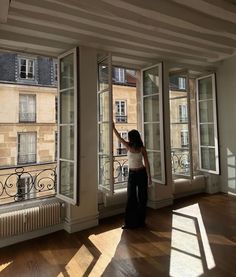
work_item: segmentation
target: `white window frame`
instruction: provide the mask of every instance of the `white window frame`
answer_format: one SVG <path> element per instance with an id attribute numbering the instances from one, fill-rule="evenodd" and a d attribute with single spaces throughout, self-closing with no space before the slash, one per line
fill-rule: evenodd
<path id="1" fill-rule="evenodd" d="M 125 81 L 125 70 L 126 69 L 122 68 L 115 67 L 115 78 L 116 82 L 120 83 L 124 83 Z"/>
<path id="2" fill-rule="evenodd" d="M 78 62 L 79 52 L 79 48 L 77 47 L 70 50 L 63 54 L 58 57 L 59 62 L 58 73 L 58 103 L 58 145 L 57 174 L 57 194 L 56 196 L 64 201 L 73 205 L 79 205 L 79 187 L 78 180 L 79 182 L 78 169 L 78 128 L 78 114 L 77 110 L 78 106 L 78 85 L 77 81 L 78 73 L 78 68 L 79 60 Z M 74 154 L 73 160 L 69 160 L 61 157 L 61 149 L 60 145 L 62 144 L 62 140 L 60 132 L 60 128 L 64 126 L 69 126 L 73 128 L 74 134 L 74 148 L 73 150 Z M 73 123 L 62 123 L 60 118 L 61 112 L 61 93 L 72 89 L 74 90 L 74 98 L 73 107 L 74 111 L 73 115 L 74 119 L 73 118 Z M 70 197 L 61 193 L 61 175 L 60 166 L 62 162 L 67 162 L 73 166 L 73 197 Z M 63 89 L 60 89 L 61 79 L 61 61 L 66 57 L 70 55 L 74 56 L 73 57 L 73 78 L 74 82 L 72 87 L 67 87 Z M 70 78 L 70 76 L 67 77 Z"/>
<path id="3" fill-rule="evenodd" d="M 215 73 L 211 73 L 213 74 L 206 75 L 196 79 L 197 102 L 197 112 L 198 130 L 198 134 L 199 154 L 199 169 L 202 171 L 219 175 L 220 174 L 219 155 L 218 134 L 217 113 L 216 92 L 216 77 Z M 213 124 L 214 126 L 214 146 L 203 146 L 202 147 L 200 137 L 201 139 L 201 132 L 200 125 L 202 124 L 200 121 L 200 105 L 199 105 L 201 101 L 212 101 L 213 105 L 213 122 L 208 122 L 203 124 Z M 202 163 L 201 147 L 211 149 L 215 149 L 215 162 L 216 170 L 211 170 L 203 168 Z M 199 81 L 203 79 L 209 78 L 210 76 L 212 83 L 212 99 L 209 99 L 199 100 Z"/>
<path id="4" fill-rule="evenodd" d="M 186 90 L 186 78 L 181 76 L 179 77 L 178 78 L 178 86 L 179 90 Z"/>
<path id="5" fill-rule="evenodd" d="M 17 135 L 17 164 L 32 164 L 37 163 L 37 133 L 35 132 L 18 132 Z M 24 155 L 35 155 L 35 159 L 34 161 L 30 161 L 29 163 L 28 159 L 29 160 L 27 157 L 27 162 L 20 163 L 19 160 L 20 155 L 22 155 L 20 152 L 20 136 L 24 135 L 22 136 L 28 136 L 27 139 L 28 141 L 29 139 L 29 135 L 33 135 L 35 139 L 34 152 L 25 154 Z M 28 145 L 30 144 L 26 142 L 26 145 Z"/>
<path id="6" fill-rule="evenodd" d="M 27 57 L 20 57 L 18 58 L 19 60 L 19 79 L 24 80 L 35 80 L 35 58 Z M 24 60 L 26 64 L 25 66 L 26 66 L 25 72 L 26 76 L 25 78 L 21 77 L 21 71 L 22 73 L 21 66 L 21 62 Z M 32 75 L 34 76 L 30 77 L 28 76 L 29 74 L 30 64 L 29 64 L 32 60 L 33 65 L 32 66 Z"/>
<path id="7" fill-rule="evenodd" d="M 151 150 L 147 148 L 147 153 L 151 152 L 155 152 L 160 153 L 161 169 L 161 174 L 162 178 L 160 179 L 156 179 L 152 177 L 152 181 L 156 183 L 165 184 L 166 184 L 165 156 L 164 139 L 164 128 L 163 124 L 164 119 L 163 102 L 163 64 L 159 63 L 141 70 L 141 88 L 142 94 L 141 92 L 142 104 L 142 137 L 145 144 L 145 135 L 144 128 L 145 124 L 152 123 L 159 123 L 160 143 L 160 150 Z M 144 98 L 147 97 L 151 97 L 156 95 L 160 96 L 159 97 L 159 109 L 159 122 L 144 122 Z M 151 69 L 157 67 L 158 67 L 159 87 L 159 92 L 154 94 L 144 95 L 144 81 L 143 79 L 144 71 Z"/>

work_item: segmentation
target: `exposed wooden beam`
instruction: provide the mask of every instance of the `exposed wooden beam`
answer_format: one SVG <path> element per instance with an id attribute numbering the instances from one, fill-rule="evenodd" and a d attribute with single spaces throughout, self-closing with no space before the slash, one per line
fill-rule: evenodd
<path id="1" fill-rule="evenodd" d="M 10 2 L 9 0 L 1 0 L 0 7 L 0 23 L 6 23 L 7 21 L 8 12 L 9 8 Z"/>

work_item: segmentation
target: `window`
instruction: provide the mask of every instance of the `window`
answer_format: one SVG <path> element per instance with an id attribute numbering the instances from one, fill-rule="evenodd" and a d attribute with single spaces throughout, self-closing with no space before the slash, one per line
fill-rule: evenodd
<path id="1" fill-rule="evenodd" d="M 117 141 L 117 155 L 126 155 L 127 153 L 127 151 L 123 144 L 118 140 Z M 127 142 L 128 138 L 128 132 L 126 131 L 124 132 L 119 132 L 122 138 L 126 140 Z"/>
<path id="2" fill-rule="evenodd" d="M 122 83 L 126 82 L 125 81 L 125 69 L 123 68 L 114 68 L 114 70 L 115 82 Z"/>
<path id="3" fill-rule="evenodd" d="M 217 122 L 216 99 L 215 76 L 216 75 L 212 74 L 197 79 L 197 87 L 198 125 L 199 152 L 200 158 L 200 168 L 201 170 L 217 174 L 219 174 L 219 161 L 218 138 Z"/>
<path id="4" fill-rule="evenodd" d="M 26 58 L 19 58 L 19 71 L 20 79 L 34 80 L 35 76 L 35 71 L 34 67 L 35 65 L 35 61 L 34 59 Z"/>
<path id="5" fill-rule="evenodd" d="M 186 88 L 186 78 L 184 77 L 178 77 L 178 88 L 181 90 L 185 90 Z"/>
<path id="6" fill-rule="evenodd" d="M 36 96 L 34 95 L 28 94 L 30 95 L 20 94 L 19 97 L 19 122 L 35 122 L 36 120 Z"/>
<path id="7" fill-rule="evenodd" d="M 119 123 L 127 123 L 127 114 L 126 101 L 122 100 L 116 100 L 115 103 L 116 118 L 116 122 Z"/>
<path id="8" fill-rule="evenodd" d="M 175 91 L 179 90 L 183 91 L 186 90 L 186 77 L 184 76 L 175 75 L 171 75 L 169 79 L 170 81 L 170 85 L 169 83 L 170 89 Z"/>
<path id="9" fill-rule="evenodd" d="M 187 122 L 188 120 L 188 114 L 187 105 L 185 104 L 180 104 L 179 107 L 179 122 Z"/>
<path id="10" fill-rule="evenodd" d="M 150 165 L 151 174 L 153 182 L 156 182 L 164 184 L 165 182 L 165 172 L 164 149 L 164 143 L 163 120 L 163 108 L 162 73 L 162 64 L 157 64 L 157 65 L 150 67 L 146 69 L 142 70 L 143 100 L 143 123 L 144 143 L 146 147 Z"/>
<path id="11" fill-rule="evenodd" d="M 189 130 L 181 130 L 181 147 L 183 148 L 184 147 L 188 147 L 189 146 L 188 131 Z"/>
<path id="12" fill-rule="evenodd" d="M 32 132 L 27 133 L 18 133 L 18 164 L 25 164 L 32 163 L 36 163 L 36 133 L 34 132 Z"/>

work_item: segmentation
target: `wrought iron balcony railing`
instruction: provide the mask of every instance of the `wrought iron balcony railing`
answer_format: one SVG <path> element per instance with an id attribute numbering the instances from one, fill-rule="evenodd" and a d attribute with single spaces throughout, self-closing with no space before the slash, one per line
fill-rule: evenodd
<path id="1" fill-rule="evenodd" d="M 175 149 L 177 150 L 172 150 L 171 155 L 172 168 L 172 172 L 173 174 L 186 175 L 190 175 L 190 159 L 189 152 L 188 150 L 178 149 L 179 150 Z"/>
<path id="2" fill-rule="evenodd" d="M 19 121 L 21 122 L 25 122 L 23 123 L 28 122 L 36 122 L 36 113 L 20 112 L 19 115 Z"/>
<path id="3" fill-rule="evenodd" d="M 127 115 L 116 115 L 116 123 L 127 123 Z"/>
<path id="4" fill-rule="evenodd" d="M 56 189 L 56 181 L 57 177 L 56 172 L 56 163 L 51 163 L 49 164 L 39 164 L 32 166 L 25 167 L 5 168 L 0 170 L 0 205 L 15 202 L 27 200 L 31 199 L 47 197 L 55 195 Z"/>

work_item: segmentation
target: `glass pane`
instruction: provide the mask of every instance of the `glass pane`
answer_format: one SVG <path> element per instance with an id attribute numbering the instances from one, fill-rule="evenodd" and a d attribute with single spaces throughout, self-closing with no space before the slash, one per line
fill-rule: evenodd
<path id="1" fill-rule="evenodd" d="M 69 89 L 62 92 L 60 92 L 60 123 L 63 124 L 74 123 L 74 89 Z"/>
<path id="2" fill-rule="evenodd" d="M 211 170 L 215 171 L 216 169 L 216 164 L 215 149 L 213 148 L 203 148 L 202 146 L 201 151 L 201 156 L 202 168 L 206 169 L 207 170 Z"/>
<path id="3" fill-rule="evenodd" d="M 156 123 L 154 124 L 150 123 L 148 124 L 144 124 L 145 140 L 145 145 L 147 149 L 152 150 L 160 150 L 160 124 Z"/>
<path id="4" fill-rule="evenodd" d="M 212 97 L 212 78 L 210 75 L 209 77 L 202 79 L 198 80 L 198 84 L 199 88 L 198 87 L 199 93 L 199 100 L 210 99 L 212 99 L 213 95 Z"/>
<path id="5" fill-rule="evenodd" d="M 109 93 L 107 90 L 106 92 L 100 93 L 99 96 L 99 121 L 109 121 Z"/>
<path id="6" fill-rule="evenodd" d="M 105 155 L 99 155 L 99 184 L 103 186 L 107 186 L 108 189 L 110 186 L 110 160 L 109 156 Z"/>
<path id="7" fill-rule="evenodd" d="M 100 91 L 106 89 L 110 88 L 109 87 L 109 74 L 108 61 L 106 60 L 104 61 L 100 63 L 99 62 L 98 69 L 98 90 Z"/>
<path id="8" fill-rule="evenodd" d="M 154 96 L 145 97 L 143 100 L 144 102 L 144 122 L 159 122 L 159 95 L 156 95 Z"/>
<path id="9" fill-rule="evenodd" d="M 202 101 L 204 102 L 199 102 L 199 109 L 200 109 L 199 113 L 200 119 L 200 123 L 209 122 L 214 122 L 213 113 L 213 101 Z"/>
<path id="10" fill-rule="evenodd" d="M 161 163 L 161 153 L 159 152 L 149 152 L 148 150 L 148 158 L 150 165 L 150 169 L 152 178 L 159 180 L 162 180 Z"/>
<path id="11" fill-rule="evenodd" d="M 66 88 L 74 87 L 74 68 L 73 57 L 74 57 L 73 53 L 65 57 L 60 60 L 60 90 L 62 90 Z"/>
<path id="12" fill-rule="evenodd" d="M 110 127 L 109 123 L 101 123 L 103 124 L 99 124 L 99 152 L 105 154 L 109 155 L 110 151 L 110 144 L 109 127 Z"/>
<path id="13" fill-rule="evenodd" d="M 72 199 L 73 199 L 74 187 L 73 189 L 74 181 L 74 163 L 62 161 L 60 161 L 60 171 L 59 169 L 60 175 L 60 180 L 59 193 L 63 195 Z"/>
<path id="14" fill-rule="evenodd" d="M 73 160 L 74 158 L 74 126 L 61 126 L 60 129 L 60 154 L 61 152 L 60 158 L 69 160 Z"/>
<path id="15" fill-rule="evenodd" d="M 200 145 L 205 146 L 213 146 L 215 145 L 214 132 L 214 124 L 201 124 L 200 127 Z"/>
<path id="16" fill-rule="evenodd" d="M 159 93 L 159 68 L 157 65 L 156 67 L 146 70 L 143 73 L 143 94 L 145 95 L 149 95 Z"/>

